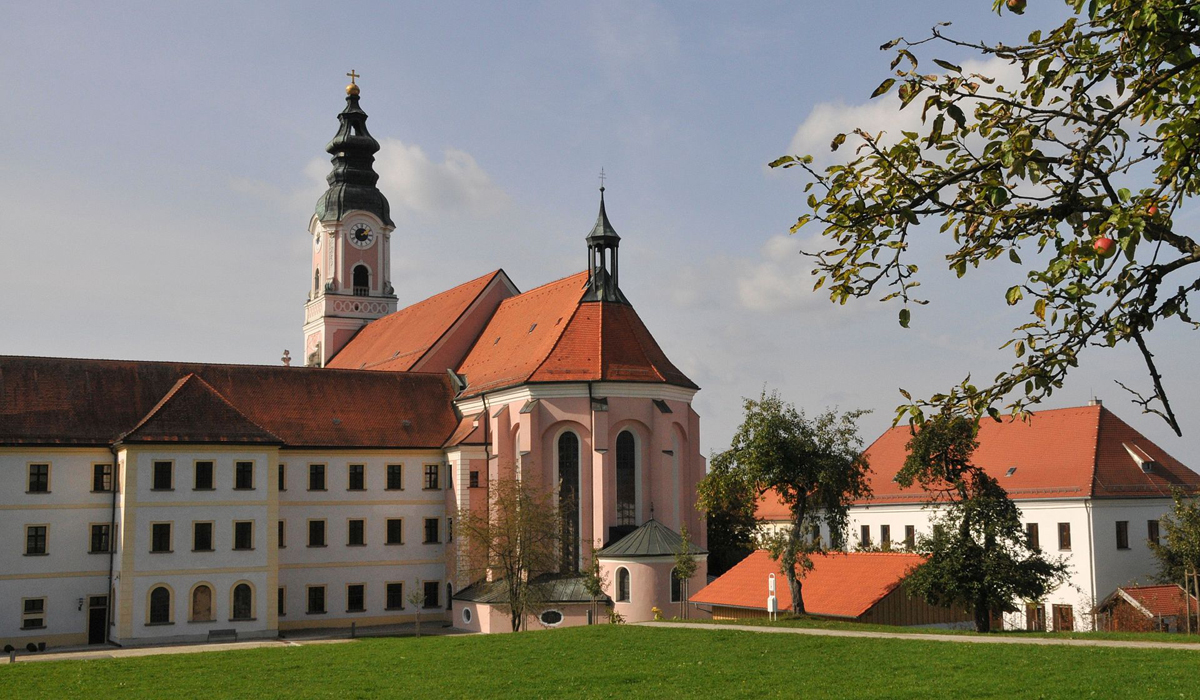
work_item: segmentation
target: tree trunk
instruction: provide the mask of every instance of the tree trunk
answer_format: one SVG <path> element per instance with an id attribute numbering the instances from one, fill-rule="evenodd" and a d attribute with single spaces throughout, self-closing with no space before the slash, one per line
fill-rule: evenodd
<path id="1" fill-rule="evenodd" d="M 986 633 L 990 632 L 991 623 L 990 610 L 986 601 L 986 597 L 980 595 L 976 601 L 974 608 L 974 614 L 976 631 L 982 633 Z"/>
<path id="2" fill-rule="evenodd" d="M 785 573 L 791 597 L 793 615 L 802 615 L 806 613 L 802 592 L 802 583 L 796 573 L 797 561 L 801 548 L 802 527 L 805 514 L 804 501 L 800 500 L 793 507 L 793 520 L 788 537 L 789 541 L 788 546 L 792 560 Z"/>

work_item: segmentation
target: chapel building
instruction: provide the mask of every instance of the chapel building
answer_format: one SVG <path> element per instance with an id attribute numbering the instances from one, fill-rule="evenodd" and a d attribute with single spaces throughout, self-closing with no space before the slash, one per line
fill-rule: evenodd
<path id="1" fill-rule="evenodd" d="M 705 529 L 694 500 L 706 464 L 699 450 L 699 417 L 691 405 L 698 387 L 669 361 L 619 287 L 618 236 L 601 201 L 596 223 L 585 239 L 589 268 L 522 293 L 501 269 L 400 309 L 389 263 L 394 224 L 372 164 L 379 145 L 368 131 L 357 85 L 350 84 L 336 137 L 326 146 L 334 165 L 310 223 L 312 282 L 305 307 L 303 367 L 0 356 L 0 529 L 11 534 L 0 556 L 0 645 L 141 644 L 226 637 L 269 637 L 291 630 L 437 621 L 480 632 L 506 630 L 494 581 L 474 580 L 456 564 L 455 514 L 486 507 L 494 480 L 514 477 L 550 491 L 563 507 L 562 565 L 546 582 L 556 593 L 528 624 L 532 628 L 596 622 L 579 576 L 595 550 L 608 584 L 601 606 L 635 622 L 677 603 L 681 587 L 671 574 L 685 525 L 700 563 L 690 588 L 699 591 L 705 580 Z"/>

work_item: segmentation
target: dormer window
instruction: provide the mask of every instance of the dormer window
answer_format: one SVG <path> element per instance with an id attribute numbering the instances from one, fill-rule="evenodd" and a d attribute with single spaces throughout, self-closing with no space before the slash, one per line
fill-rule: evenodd
<path id="1" fill-rule="evenodd" d="M 1005 474 L 1006 477 L 1010 477 L 1014 475 L 1017 469 L 1017 467 L 1013 466 L 1008 468 Z"/>

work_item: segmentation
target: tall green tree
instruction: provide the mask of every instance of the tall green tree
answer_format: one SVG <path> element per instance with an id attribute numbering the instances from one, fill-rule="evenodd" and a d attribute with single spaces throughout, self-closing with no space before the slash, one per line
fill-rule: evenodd
<path id="1" fill-rule="evenodd" d="M 811 155 L 786 155 L 770 164 L 774 167 L 798 167 L 807 172 L 807 208 L 792 231 L 814 222 L 822 227 L 820 248 L 808 252 L 816 261 L 817 288 L 826 287 L 833 301 L 876 296 L 900 302 L 899 323 L 908 328 L 914 306 L 927 303 L 918 293 L 921 250 L 949 248 L 944 264 L 960 278 L 987 264 L 1009 279 L 1001 304 L 1024 307 L 1030 315 L 1008 341 L 1017 359 L 1010 369 L 977 386 L 969 377 L 943 393 L 915 399 L 908 395 L 897 416 L 920 422 L 925 410 L 949 406 L 974 415 L 1023 410 L 1060 388 L 1086 346 L 1135 345 L 1145 363 L 1148 388 L 1130 391 L 1145 412 L 1160 415 L 1178 435 L 1182 432 L 1149 344 L 1152 330 L 1169 321 L 1200 329 L 1189 305 L 1200 290 L 1200 238 L 1179 214 L 1200 191 L 1200 8 L 1190 0 L 1065 0 L 1072 16 L 1060 25 L 1032 32 L 1023 44 L 958 39 L 941 23 L 927 36 L 889 41 L 880 48 L 893 53 L 892 72 L 871 95 L 876 99 L 895 98 L 897 110 L 919 111 L 919 125 L 888 134 L 857 129 L 835 136 L 830 147 L 848 154 L 835 164 L 818 171 Z M 937 51 L 998 60 L 1016 67 L 1021 77 L 1006 84 L 935 55 Z M 1023 11 L 1024 2 L 994 0 L 995 11 Z"/>
<path id="2" fill-rule="evenodd" d="M 909 454 L 896 480 L 901 487 L 918 484 L 930 495 L 930 506 L 937 509 L 930 535 L 921 537 L 917 547 L 930 556 L 905 579 L 908 590 L 933 605 L 964 608 L 973 613 L 977 631 L 989 632 L 993 613 L 1015 611 L 1017 599 L 1038 600 L 1067 579 L 1068 567 L 1062 559 L 1051 560 L 1030 546 L 1018 510 L 998 481 L 970 462 L 976 446 L 977 425 L 973 420 L 943 413 L 927 422 L 917 430 L 908 444 Z"/>
<path id="3" fill-rule="evenodd" d="M 824 524 L 831 533 L 831 541 L 839 541 L 847 523 L 848 507 L 854 500 L 869 496 L 868 470 L 856 424 L 863 411 L 840 413 L 830 409 L 811 420 L 775 392 L 764 391 L 758 399 L 743 399 L 744 419 L 735 434 L 730 448 L 713 456 L 709 472 L 699 488 L 699 507 L 707 512 L 724 498 L 750 498 L 742 507 L 752 509 L 762 495 L 773 490 L 790 511 L 790 523 L 764 542 L 788 583 L 794 614 L 805 613 L 801 580 L 813 566 L 810 554 L 824 550 L 822 538 L 810 536 Z"/>
<path id="4" fill-rule="evenodd" d="M 755 511 L 757 496 L 752 486 L 736 472 L 714 470 L 698 485 L 699 500 L 706 512 L 705 521 L 708 536 L 707 540 L 709 553 L 707 561 L 709 574 L 719 576 L 756 550 L 758 523 Z"/>
<path id="5" fill-rule="evenodd" d="M 1159 570 L 1157 578 L 1163 583 L 1179 583 L 1185 580 L 1185 573 L 1200 571 L 1200 499 L 1176 488 L 1173 492 L 1173 503 L 1171 513 L 1160 519 L 1161 542 L 1150 542 L 1150 547 L 1158 562 Z M 1193 580 L 1185 587 L 1194 594 L 1200 595 Z"/>

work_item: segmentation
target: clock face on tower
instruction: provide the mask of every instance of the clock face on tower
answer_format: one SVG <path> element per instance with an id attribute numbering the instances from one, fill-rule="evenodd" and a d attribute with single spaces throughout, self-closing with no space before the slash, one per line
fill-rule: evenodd
<path id="1" fill-rule="evenodd" d="M 352 226 L 349 232 L 349 240 L 351 244 L 360 249 L 365 249 L 371 246 L 375 239 L 375 235 L 370 226 L 364 223 L 359 223 Z"/>

